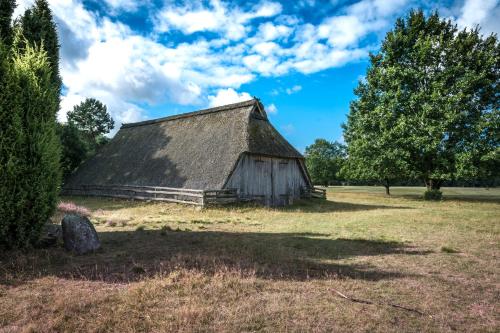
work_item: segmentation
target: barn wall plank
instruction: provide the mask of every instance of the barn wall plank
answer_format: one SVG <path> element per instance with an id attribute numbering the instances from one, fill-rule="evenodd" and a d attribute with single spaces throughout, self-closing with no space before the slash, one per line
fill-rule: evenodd
<path id="1" fill-rule="evenodd" d="M 252 155 L 244 155 L 240 160 L 231 177 L 227 183 L 225 188 L 238 188 L 241 197 L 258 200 L 267 205 L 282 205 L 293 202 L 293 200 L 300 198 L 302 188 L 307 187 L 307 183 L 300 168 L 299 162 L 295 159 L 285 159 L 272 157 Z"/>

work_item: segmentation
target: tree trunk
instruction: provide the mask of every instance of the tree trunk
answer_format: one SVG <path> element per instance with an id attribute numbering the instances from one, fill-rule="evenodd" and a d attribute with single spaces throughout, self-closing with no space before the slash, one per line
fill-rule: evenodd
<path id="1" fill-rule="evenodd" d="M 428 191 L 433 190 L 439 190 L 441 186 L 442 182 L 442 180 L 428 179 L 425 180 L 425 184 L 426 186 Z"/>
<path id="2" fill-rule="evenodd" d="M 385 179 L 384 185 L 385 189 L 386 195 L 390 196 L 390 184 L 388 179 Z"/>

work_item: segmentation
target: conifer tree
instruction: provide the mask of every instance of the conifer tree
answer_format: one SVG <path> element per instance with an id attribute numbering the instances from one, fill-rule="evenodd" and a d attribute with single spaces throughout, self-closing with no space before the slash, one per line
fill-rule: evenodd
<path id="1" fill-rule="evenodd" d="M 42 228 L 54 211 L 60 184 L 60 144 L 56 132 L 56 117 L 59 107 L 59 96 L 60 84 L 54 81 L 54 62 L 49 61 L 47 53 L 42 47 L 43 37 L 39 43 L 27 41 L 22 34 L 22 29 L 18 26 L 13 29 L 10 24 L 15 2 L 2 0 L 0 4 L 0 22 L 1 26 L 0 51 L 0 248 L 23 247 L 37 243 Z M 46 34 L 42 31 L 38 32 L 39 36 L 47 36 L 50 46 L 50 33 L 56 30 L 46 26 L 50 31 Z M 46 1 L 37 1 L 38 9 L 42 9 Z M 42 16 L 51 22 L 51 18 L 42 10 Z M 56 40 L 56 49 L 54 54 L 58 53 Z M 39 29 L 45 29 L 42 24 Z"/>
<path id="2" fill-rule="evenodd" d="M 18 23 L 20 26 L 25 39 L 21 40 L 20 48 L 24 48 L 24 44 L 26 40 L 32 45 L 43 45 L 43 47 L 46 51 L 51 70 L 51 79 L 56 87 L 59 95 L 62 85 L 62 81 L 60 77 L 59 64 L 59 45 L 56 26 L 47 0 L 36 0 L 33 6 L 25 11 L 24 15 L 22 15 Z"/>
<path id="3" fill-rule="evenodd" d="M 22 50 L 14 49 L 12 63 L 14 75 L 18 85 L 23 88 L 19 90 L 18 98 L 21 115 L 21 124 L 23 131 L 23 159 L 20 164 L 22 168 L 22 176 L 21 181 L 25 190 L 22 218 L 17 221 L 21 225 L 17 236 L 18 242 L 17 246 L 36 244 L 42 228 L 54 211 L 60 186 L 61 173 L 60 168 L 60 143 L 56 133 L 56 117 L 59 102 L 57 90 L 52 81 L 52 70 L 45 51 L 40 48 L 26 44 Z M 13 45 L 17 45 L 16 39 L 21 37 L 16 35 Z"/>
<path id="4" fill-rule="evenodd" d="M 22 116 L 20 106 L 20 88 L 13 71 L 10 51 L 0 39 L 0 247 L 12 247 L 24 242 L 23 212 L 25 207 L 26 189 L 25 184 L 23 180 L 25 155 L 24 149 L 25 145 L 22 124 Z"/>
<path id="5" fill-rule="evenodd" d="M 9 46 L 11 44 L 12 40 L 13 33 L 11 23 L 13 13 L 16 6 L 16 0 L 0 0 L 0 38 L 4 44 L 4 48 Z"/>

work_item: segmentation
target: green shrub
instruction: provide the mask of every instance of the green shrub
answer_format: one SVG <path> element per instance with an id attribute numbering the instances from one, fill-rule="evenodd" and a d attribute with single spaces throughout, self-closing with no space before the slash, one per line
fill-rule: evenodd
<path id="1" fill-rule="evenodd" d="M 429 200 L 438 201 L 442 199 L 442 192 L 438 190 L 426 190 L 428 191 L 424 192 L 424 198 L 425 200 Z"/>

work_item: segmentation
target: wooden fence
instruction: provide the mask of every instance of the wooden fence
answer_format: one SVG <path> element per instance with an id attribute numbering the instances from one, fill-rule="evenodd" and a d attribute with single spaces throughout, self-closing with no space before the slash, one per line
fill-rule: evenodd
<path id="1" fill-rule="evenodd" d="M 326 199 L 326 188 L 314 187 L 312 188 L 304 189 L 303 192 L 303 197 L 309 198 L 313 198 Z"/>
<path id="2" fill-rule="evenodd" d="M 208 190 L 204 190 L 164 187 L 146 186 L 121 185 L 84 185 L 77 188 L 63 188 L 63 195 L 99 196 L 132 199 L 158 201 L 162 201 L 180 203 L 198 205 L 203 206 L 211 204 L 221 204 L 237 202 L 238 198 L 237 189 Z"/>
<path id="3" fill-rule="evenodd" d="M 189 204 L 202 206 L 211 205 L 233 203 L 240 201 L 237 190 L 236 189 L 204 190 L 164 187 L 123 185 L 83 185 L 76 188 L 63 188 L 62 195 L 114 197 L 119 198 L 143 200 L 160 201 Z M 326 189 L 317 187 L 304 189 L 301 196 L 305 198 L 315 198 L 326 199 Z"/>

